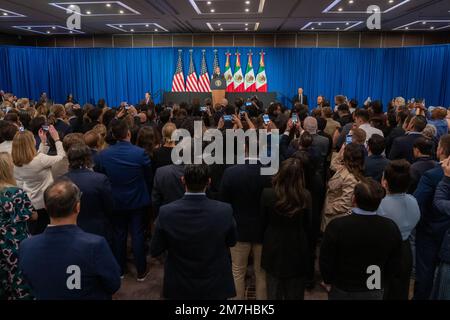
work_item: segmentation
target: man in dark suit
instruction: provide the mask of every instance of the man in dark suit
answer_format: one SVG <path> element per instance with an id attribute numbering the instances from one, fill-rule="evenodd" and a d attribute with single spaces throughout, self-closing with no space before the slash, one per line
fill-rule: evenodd
<path id="1" fill-rule="evenodd" d="M 435 273 L 435 269 L 438 264 L 439 249 L 441 245 L 445 233 L 450 227 L 450 217 L 433 206 L 433 201 L 435 196 L 436 188 L 443 178 L 444 174 L 443 168 L 439 165 L 423 174 L 415 191 L 414 196 L 417 200 L 421 213 L 421 218 L 416 228 L 416 237 L 415 241 L 416 249 L 416 278 L 414 292 L 414 300 L 425 300 L 430 298 Z M 439 161 L 444 161 L 450 157 L 450 135 L 445 135 L 440 138 L 437 150 L 437 154 Z"/>
<path id="2" fill-rule="evenodd" d="M 411 165 L 410 169 L 411 179 L 411 183 L 408 192 L 410 194 L 414 193 L 421 177 L 424 173 L 432 169 L 439 164 L 433 159 L 434 149 L 434 145 L 433 141 L 429 139 L 424 137 L 419 137 L 415 142 L 413 146 L 413 152 L 415 160 L 414 164 Z"/>
<path id="3" fill-rule="evenodd" d="M 152 205 L 156 215 L 157 216 L 161 206 L 165 205 L 182 198 L 185 192 L 185 188 L 182 183 L 181 179 L 184 174 L 185 165 L 168 165 L 157 169 L 155 175 L 153 184 L 152 197 Z"/>
<path id="4" fill-rule="evenodd" d="M 332 220 L 326 229 L 320 251 L 320 270 L 325 282 L 329 287 L 329 300 L 382 300 L 385 287 L 400 269 L 402 238 L 398 227 L 392 220 L 378 215 L 377 211 L 385 194 L 384 190 L 378 182 L 371 179 L 356 185 L 353 198 L 354 208 L 351 215 Z M 379 288 L 368 288 L 368 280 L 374 271 L 369 271 L 372 266 L 379 268 Z"/>
<path id="5" fill-rule="evenodd" d="M 124 275 L 126 264 L 126 254 L 128 230 L 129 226 L 131 232 L 133 253 L 138 274 L 136 279 L 140 282 L 144 281 L 148 273 L 144 246 L 145 220 L 145 215 L 151 202 L 150 195 L 152 176 L 151 163 L 149 158 L 144 149 L 134 146 L 130 143 L 131 137 L 131 133 L 126 120 L 115 120 L 112 124 L 112 134 L 118 142 L 97 155 L 96 171 L 103 173 L 109 178 L 111 183 L 114 202 L 114 211 L 111 218 L 112 225 L 114 230 L 113 241 L 114 253 Z"/>
<path id="6" fill-rule="evenodd" d="M 423 116 L 415 116 L 408 127 L 407 132 L 405 136 L 399 137 L 394 140 L 390 151 L 389 158 L 390 160 L 394 160 L 405 159 L 412 164 L 414 161 L 413 147 L 414 143 L 418 138 L 422 137 L 422 132 L 425 128 L 427 124 L 427 119 Z"/>
<path id="7" fill-rule="evenodd" d="M 210 182 L 207 165 L 186 165 L 183 179 L 186 193 L 182 199 L 162 207 L 156 225 L 155 233 L 151 245 L 151 256 L 158 256 L 168 250 L 168 256 L 165 264 L 164 287 L 164 297 L 168 299 L 183 300 L 224 300 L 235 296 L 235 291 L 228 249 L 236 244 L 237 232 L 232 209 L 230 205 L 206 198 L 205 190 Z"/>
<path id="8" fill-rule="evenodd" d="M 76 225 L 80 206 L 81 193 L 77 186 L 68 180 L 60 180 L 52 185 L 45 191 L 44 198 L 46 208 L 51 220 L 51 224 L 43 234 L 25 240 L 20 244 L 19 259 L 19 267 L 31 289 L 34 296 L 39 300 L 98 300 L 111 299 L 113 294 L 119 289 L 121 284 L 120 275 L 120 269 L 105 239 L 101 237 L 84 232 Z"/>
<path id="9" fill-rule="evenodd" d="M 90 170 L 91 164 L 91 149 L 85 145 L 79 144 L 71 147 L 68 151 L 67 156 L 69 163 L 69 171 L 65 176 L 73 182 L 80 189 L 83 194 L 80 213 L 77 222 L 79 227 L 86 232 L 96 234 L 105 237 L 108 242 L 112 243 L 109 219 L 111 216 L 113 208 L 113 200 L 111 186 L 108 178 L 103 174 L 97 173 Z"/>
<path id="10" fill-rule="evenodd" d="M 256 281 L 256 299 L 263 300 L 267 298 L 266 281 L 266 276 L 264 271 L 261 267 L 261 262 L 262 246 L 264 231 L 264 223 L 263 218 L 260 213 L 260 205 L 261 195 L 265 187 L 270 187 L 270 176 L 261 176 L 261 170 L 262 166 L 257 159 L 252 159 L 257 163 L 252 165 L 248 157 L 245 164 L 233 166 L 226 169 L 223 175 L 220 194 L 223 201 L 231 204 L 237 224 L 238 234 L 238 243 L 231 251 L 233 267 L 233 273 L 236 289 L 237 299 L 244 299 L 245 293 L 245 279 L 249 255 L 252 253 L 254 260 L 254 269 Z"/>
<path id="11" fill-rule="evenodd" d="M 309 105 L 308 101 L 308 97 L 303 92 L 303 88 L 299 88 L 298 91 L 297 95 L 294 96 L 292 102 L 294 106 L 296 102 L 297 103 L 301 103 L 300 104 L 308 106 Z"/>
<path id="12" fill-rule="evenodd" d="M 382 176 L 385 169 L 389 162 L 383 154 L 385 147 L 385 138 L 377 134 L 374 134 L 368 141 L 368 156 L 365 161 L 365 167 L 364 174 L 366 177 L 370 177 L 377 181 L 381 183 Z"/>

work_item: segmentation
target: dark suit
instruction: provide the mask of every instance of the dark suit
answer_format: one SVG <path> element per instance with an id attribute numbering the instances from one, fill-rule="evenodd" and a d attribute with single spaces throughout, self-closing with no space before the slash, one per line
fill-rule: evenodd
<path id="1" fill-rule="evenodd" d="M 264 228 L 263 219 L 260 213 L 260 203 L 261 195 L 265 187 L 270 187 L 270 177 L 261 175 L 261 164 L 245 164 L 243 165 L 237 165 L 226 169 L 222 178 L 221 191 L 221 200 L 231 204 L 233 208 L 234 216 L 237 222 L 238 234 L 238 242 L 258 243 L 261 244 L 263 241 Z"/>
<path id="2" fill-rule="evenodd" d="M 379 155 L 370 155 L 372 156 L 368 156 L 365 160 L 365 165 L 364 176 L 366 177 L 370 177 L 379 182 L 381 182 L 383 174 L 385 169 L 389 163 L 389 160 L 384 157 L 385 156 Z"/>
<path id="3" fill-rule="evenodd" d="M 203 194 L 185 195 L 182 199 L 162 207 L 156 225 L 155 233 L 151 245 L 151 256 L 158 256 L 167 250 L 168 254 L 165 265 L 164 286 L 164 297 L 169 299 L 184 300 L 197 300 L 202 299 L 206 300 L 227 299 L 235 296 L 235 290 L 229 254 L 229 247 L 236 245 L 236 227 L 231 206 L 227 204 L 209 199 Z"/>
<path id="4" fill-rule="evenodd" d="M 450 217 L 438 210 L 433 205 L 433 201 L 436 189 L 444 176 L 441 166 L 436 166 L 435 168 L 423 174 L 415 191 L 414 196 L 417 200 L 421 213 L 421 218 L 416 228 L 416 278 L 414 295 L 414 299 L 421 300 L 429 298 L 431 293 L 435 270 L 438 263 L 438 256 L 440 247 L 445 233 L 450 227 Z"/>
<path id="5" fill-rule="evenodd" d="M 181 178 L 184 174 L 184 165 L 168 165 L 160 168 L 156 170 L 156 173 L 154 178 L 152 194 L 152 204 L 156 214 L 157 215 L 161 206 L 165 205 L 182 198 L 185 192 L 185 188 L 181 181 Z"/>
<path id="6" fill-rule="evenodd" d="M 114 239 L 113 243 L 114 253 L 122 269 L 123 273 L 125 269 L 128 228 L 130 228 L 132 239 L 132 244 L 136 267 L 139 274 L 143 274 L 146 270 L 146 260 L 144 244 L 145 224 L 145 215 L 151 202 L 150 195 L 152 176 L 151 163 L 149 158 L 144 149 L 134 146 L 130 142 L 122 141 L 118 141 L 117 143 L 97 155 L 96 162 L 96 170 L 107 175 L 111 183 L 114 202 L 114 210 L 111 220 L 114 231 Z"/>
<path id="7" fill-rule="evenodd" d="M 67 226 L 48 227 L 43 234 L 24 240 L 21 244 L 19 254 L 20 269 L 23 273 L 26 282 L 30 285 L 33 295 L 39 300 L 98 300 L 111 299 L 112 295 L 119 289 L 121 284 L 120 275 L 120 270 L 105 239 L 85 232 L 75 225 L 65 225 Z M 69 290 L 68 285 L 73 283 L 70 277 L 77 274 L 67 269 L 71 266 L 78 266 L 81 274 L 81 288 Z"/>
<path id="8" fill-rule="evenodd" d="M 394 160 L 405 159 L 412 164 L 414 161 L 413 146 L 415 142 L 418 138 L 423 137 L 422 133 L 412 132 L 404 136 L 394 139 L 389 155 L 389 160 Z"/>
<path id="9" fill-rule="evenodd" d="M 82 193 L 81 205 L 81 209 L 79 214 L 77 223 L 80 228 L 87 232 L 99 235 L 105 237 L 110 243 L 111 239 L 111 229 L 109 219 L 113 209 L 113 200 L 112 196 L 111 185 L 108 179 L 105 175 L 86 169 L 78 169 L 76 170 L 70 170 L 65 176 L 78 186 L 78 187 Z"/>
<path id="10" fill-rule="evenodd" d="M 414 193 L 416 189 L 422 175 L 426 172 L 434 168 L 434 167 L 439 164 L 430 157 L 426 156 L 426 157 L 417 158 L 415 162 L 411 165 L 410 170 L 411 180 L 411 184 L 409 189 L 409 193 Z"/>
<path id="11" fill-rule="evenodd" d="M 295 103 L 300 103 L 304 105 L 309 105 L 308 100 L 307 94 L 306 96 L 305 94 L 301 95 L 298 94 L 293 97 L 293 105 L 297 104 Z"/>
<path id="12" fill-rule="evenodd" d="M 68 134 L 72 132 L 72 129 L 70 125 L 64 121 L 60 119 L 57 119 L 55 124 L 54 126 L 60 135 L 61 140 L 62 139 Z"/>

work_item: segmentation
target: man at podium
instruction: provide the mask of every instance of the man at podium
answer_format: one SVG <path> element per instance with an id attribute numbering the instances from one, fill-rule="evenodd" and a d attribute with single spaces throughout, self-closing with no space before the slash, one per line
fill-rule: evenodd
<path id="1" fill-rule="evenodd" d="M 225 99 L 227 84 L 225 77 L 221 72 L 221 71 L 220 67 L 216 67 L 214 71 L 214 72 L 211 83 L 211 89 L 212 93 L 213 103 L 214 106 L 219 103 Z"/>

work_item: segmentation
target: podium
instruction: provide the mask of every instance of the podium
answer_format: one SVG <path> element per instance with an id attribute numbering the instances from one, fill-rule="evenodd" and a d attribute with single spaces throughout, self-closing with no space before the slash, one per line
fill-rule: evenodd
<path id="1" fill-rule="evenodd" d="M 224 99 L 225 99 L 227 86 L 226 80 L 224 76 L 222 75 L 214 75 L 211 81 L 211 90 L 212 94 L 213 106 L 214 106 L 219 103 Z"/>

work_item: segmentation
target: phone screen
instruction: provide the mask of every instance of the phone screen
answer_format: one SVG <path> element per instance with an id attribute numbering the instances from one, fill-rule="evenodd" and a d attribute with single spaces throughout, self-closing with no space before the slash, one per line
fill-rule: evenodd
<path id="1" fill-rule="evenodd" d="M 292 117 L 292 121 L 295 125 L 298 121 L 298 117 L 297 114 L 293 114 Z"/>
<path id="2" fill-rule="evenodd" d="M 47 125 L 43 125 L 42 128 L 42 130 L 47 131 L 49 131 L 49 126 Z"/>
<path id="3" fill-rule="evenodd" d="M 346 143 L 347 145 L 352 144 L 353 140 L 352 135 L 351 136 L 350 134 L 346 136 Z"/>
<path id="4" fill-rule="evenodd" d="M 245 104 L 247 108 L 248 107 L 249 107 L 253 105 L 252 102 L 248 102 Z"/>
<path id="5" fill-rule="evenodd" d="M 230 115 L 224 115 L 223 118 L 225 122 L 231 122 L 232 120 L 232 116 Z"/>
<path id="6" fill-rule="evenodd" d="M 264 115 L 263 118 L 265 124 L 267 125 L 270 121 L 270 119 L 268 115 Z"/>
<path id="7" fill-rule="evenodd" d="M 206 112 L 207 111 L 207 107 L 201 107 L 200 110 L 202 112 Z"/>

